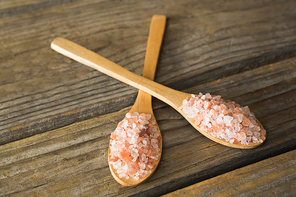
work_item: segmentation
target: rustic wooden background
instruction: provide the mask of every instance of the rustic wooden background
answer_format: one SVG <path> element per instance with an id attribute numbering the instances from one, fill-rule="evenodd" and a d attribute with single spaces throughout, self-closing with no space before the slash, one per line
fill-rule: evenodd
<path id="1" fill-rule="evenodd" d="M 235 0 L 231 1 L 215 0 L 170 0 L 153 1 L 99 0 L 1 0 L 0 6 L 0 196 L 97 196 L 140 195 L 144 196 L 175 195 L 197 194 L 203 192 L 204 196 L 213 194 L 228 195 L 258 195 L 279 196 L 284 194 L 290 196 L 296 195 L 296 134 L 296 0 L 279 1 Z M 163 14 L 167 16 L 167 25 L 155 79 L 158 82 L 172 88 L 192 93 L 207 92 L 220 95 L 224 98 L 233 100 L 243 105 L 248 105 L 267 130 L 267 140 L 262 146 L 253 150 L 242 150 L 225 147 L 209 140 L 192 128 L 186 120 L 170 107 L 157 99 L 153 99 L 154 111 L 163 136 L 163 154 L 158 170 L 147 182 L 135 187 L 123 187 L 112 178 L 107 161 L 107 151 L 110 134 L 134 102 L 138 90 L 50 50 L 50 43 L 54 38 L 60 36 L 75 42 L 111 60 L 133 72 L 141 75 L 143 66 L 150 21 L 153 14 Z"/>

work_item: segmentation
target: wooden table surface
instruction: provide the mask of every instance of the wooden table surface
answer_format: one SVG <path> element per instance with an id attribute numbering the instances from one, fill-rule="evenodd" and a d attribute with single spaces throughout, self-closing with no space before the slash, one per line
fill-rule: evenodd
<path id="1" fill-rule="evenodd" d="M 235 0 L 231 1 L 215 0 L 170 0 L 155 1 L 99 0 L 1 0 L 0 5 L 0 196 L 157 196 L 161 195 L 178 196 L 296 196 L 296 19 L 296 0 L 279 1 Z M 108 168 L 107 152 L 110 135 L 135 100 L 137 90 L 99 72 L 78 63 L 51 50 L 50 43 L 55 37 L 64 37 L 81 45 L 111 60 L 137 74 L 142 74 L 151 17 L 155 14 L 167 15 L 167 25 L 155 79 L 159 83 L 175 89 L 196 94 L 200 92 L 222 95 L 224 99 L 230 99 L 242 105 L 248 105 L 267 130 L 267 139 L 263 145 L 255 149 L 247 150 L 234 149 L 216 143 L 201 135 L 180 115 L 168 105 L 153 98 L 153 108 L 163 136 L 163 154 L 157 171 L 148 181 L 135 187 L 123 187 L 114 180 Z"/>

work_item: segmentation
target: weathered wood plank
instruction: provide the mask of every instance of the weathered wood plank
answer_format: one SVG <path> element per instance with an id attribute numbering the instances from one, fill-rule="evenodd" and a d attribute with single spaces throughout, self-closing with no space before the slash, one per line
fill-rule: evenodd
<path id="1" fill-rule="evenodd" d="M 91 69 L 85 67 L 50 50 L 49 44 L 55 37 L 60 36 L 70 39 L 112 60 L 137 74 L 141 74 L 143 65 L 149 25 L 151 16 L 156 13 L 168 15 L 168 21 L 158 68 L 156 75 L 156 81 L 179 90 L 183 90 L 212 81 L 294 56 L 296 47 L 296 22 L 295 1 L 266 1 L 262 2 L 254 1 L 229 1 L 221 3 L 214 1 L 141 1 L 126 2 L 118 1 L 63 1 L 21 1 L 17 4 L 8 4 L 0 9 L 1 16 L 0 25 L 0 144 L 3 144 L 104 114 L 117 111 L 132 104 L 136 94 L 136 90 Z M 222 96 L 228 97 L 228 92 Z"/>
<path id="2" fill-rule="evenodd" d="M 14 15 L 27 13 L 45 8 L 63 4 L 75 1 L 76 0 L 53 0 L 49 1 L 45 0 L 19 0 L 17 1 L 1 1 L 0 4 L 0 18 L 4 17 L 8 17 Z"/>
<path id="3" fill-rule="evenodd" d="M 254 195 L 259 196 L 296 196 L 296 150 L 294 150 L 265 160 L 236 170 L 219 176 L 196 184 L 186 188 L 165 195 L 166 197 L 175 196 L 205 196 L 250 196 Z"/>
<path id="4" fill-rule="evenodd" d="M 272 65 L 268 65 L 192 88 L 188 91 L 195 93 L 202 91 L 209 90 L 213 93 L 226 92 L 228 97 L 249 104 L 253 112 L 260 117 L 259 119 L 267 130 L 267 141 L 261 146 L 253 150 L 242 150 L 229 148 L 210 141 L 195 130 L 175 111 L 161 102 L 156 102 L 155 112 L 163 137 L 163 155 L 158 170 L 148 181 L 136 187 L 124 187 L 118 184 L 112 177 L 108 167 L 107 158 L 107 152 L 110 134 L 129 109 L 127 108 L 118 112 L 104 115 L 30 137 L 0 146 L 0 195 L 23 196 L 43 196 L 50 195 L 69 196 L 118 195 L 127 196 L 131 195 L 152 196 L 161 195 L 202 181 L 287 151 L 296 149 L 296 135 L 295 131 L 296 123 L 296 99 L 295 78 L 296 68 L 294 64 L 296 57 Z M 264 96 L 256 92 L 266 93 Z M 233 90 L 234 94 L 227 93 Z M 248 88 L 244 84 L 249 84 Z"/>

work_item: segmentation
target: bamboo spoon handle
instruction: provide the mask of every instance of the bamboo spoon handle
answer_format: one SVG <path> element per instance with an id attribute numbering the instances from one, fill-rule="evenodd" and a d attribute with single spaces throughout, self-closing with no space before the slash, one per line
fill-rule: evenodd
<path id="1" fill-rule="evenodd" d="M 161 47 L 162 39 L 164 34 L 166 21 L 166 16 L 162 15 L 154 15 L 152 18 L 150 28 L 147 44 L 147 46 L 144 66 L 143 70 L 143 74 L 142 76 L 148 79 L 153 80 L 155 75 L 158 59 Z M 150 114 L 152 115 L 152 119 L 156 119 L 153 115 L 152 103 L 152 99 L 151 95 L 141 90 L 139 90 L 136 100 L 131 110 L 130 111 L 131 113 L 135 112 L 139 112 L 143 113 Z"/>
<path id="2" fill-rule="evenodd" d="M 151 22 L 149 35 L 148 39 L 144 66 L 143 73 L 143 77 L 150 79 L 150 80 L 154 80 L 155 73 L 158 59 L 164 33 L 165 29 L 166 20 L 166 16 L 162 15 L 154 15 L 152 18 Z"/>
<path id="3" fill-rule="evenodd" d="M 188 94 L 168 88 L 155 82 L 143 77 L 133 73 L 111 61 L 83 47 L 66 39 L 58 37 L 51 42 L 51 48 L 56 51 L 83 64 L 95 69 L 103 73 L 123 82 L 150 94 L 159 99 L 165 102 L 170 105 L 178 111 L 181 111 L 178 109 L 181 105 L 183 100 Z"/>

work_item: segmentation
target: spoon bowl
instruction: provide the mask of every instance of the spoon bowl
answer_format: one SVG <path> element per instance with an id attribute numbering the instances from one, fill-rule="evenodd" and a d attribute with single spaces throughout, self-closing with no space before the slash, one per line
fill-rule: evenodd
<path id="1" fill-rule="evenodd" d="M 154 79 L 159 53 L 165 28 L 166 21 L 166 17 L 162 15 L 154 15 L 151 21 L 150 30 L 148 40 L 144 66 L 143 73 L 143 77 L 152 80 Z M 151 95 L 141 90 L 139 90 L 136 100 L 129 113 L 134 114 L 132 113 L 137 112 L 140 114 L 150 114 L 151 118 L 150 120 L 155 122 L 155 126 L 157 127 L 158 131 L 160 131 L 159 127 L 157 124 L 155 117 L 153 113 L 152 104 L 152 99 Z M 127 186 L 134 186 L 139 184 L 145 181 L 150 178 L 155 171 L 160 161 L 161 154 L 162 148 L 162 138 L 160 138 L 159 144 L 160 154 L 158 159 L 151 164 L 154 166 L 147 175 L 138 179 L 131 177 L 128 178 L 124 177 L 120 177 L 116 170 L 114 169 L 113 165 L 108 162 L 111 173 L 115 180 L 122 185 Z M 108 161 L 110 161 L 111 153 L 110 155 L 111 149 L 111 140 L 109 144 L 108 155 Z"/>
<path id="2" fill-rule="evenodd" d="M 216 142 L 226 146 L 235 148 L 244 149 L 249 149 L 257 147 L 263 143 L 254 143 L 249 144 L 231 143 L 223 139 L 216 138 L 200 128 L 199 126 L 195 125 L 195 121 L 193 118 L 189 118 L 180 108 L 186 98 L 191 97 L 192 94 L 186 93 L 172 89 L 157 83 L 141 76 L 135 74 L 127 70 L 113 62 L 87 49 L 68 40 L 61 38 L 56 38 L 51 45 L 52 49 L 87 66 L 91 67 L 97 70 L 114 78 L 132 86 L 141 90 L 159 99 L 166 103 L 172 107 L 177 111 L 196 129 L 202 134 L 208 138 Z M 261 129 L 264 129 L 260 122 L 256 118 L 256 121 L 259 125 Z"/>
<path id="3" fill-rule="evenodd" d="M 134 186 L 139 184 L 149 179 L 153 174 L 156 170 L 160 161 L 161 156 L 162 152 L 162 137 L 159 142 L 160 155 L 157 161 L 153 162 L 152 165 L 154 166 L 150 171 L 152 172 L 145 176 L 138 179 L 135 179 L 131 177 L 127 179 L 128 178 L 123 177 L 121 178 L 113 167 L 109 162 L 109 167 L 112 175 L 117 182 L 124 186 Z M 129 113 L 140 112 L 138 113 L 150 114 L 151 116 L 151 120 L 156 122 L 155 123 L 155 127 L 156 126 L 158 130 L 160 130 L 155 118 L 152 108 L 151 103 L 151 95 L 140 90 L 138 93 L 137 99 Z M 108 160 L 110 159 L 110 145 L 109 143 L 108 156 Z M 148 105 L 143 105 L 146 104 Z"/>

